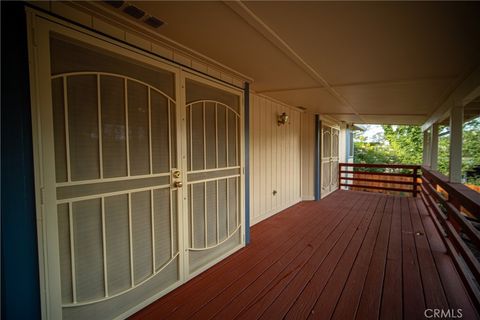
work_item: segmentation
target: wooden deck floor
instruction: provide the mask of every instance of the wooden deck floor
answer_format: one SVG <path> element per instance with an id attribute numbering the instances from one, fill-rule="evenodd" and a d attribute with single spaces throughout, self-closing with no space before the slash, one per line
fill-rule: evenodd
<path id="1" fill-rule="evenodd" d="M 464 319 L 476 319 L 478 315 L 421 200 L 354 191 L 338 191 L 319 202 L 303 202 L 252 227 L 251 244 L 134 315 L 133 319 L 303 319 L 309 318 L 330 319 L 424 319 L 424 309 L 461 310 Z"/>

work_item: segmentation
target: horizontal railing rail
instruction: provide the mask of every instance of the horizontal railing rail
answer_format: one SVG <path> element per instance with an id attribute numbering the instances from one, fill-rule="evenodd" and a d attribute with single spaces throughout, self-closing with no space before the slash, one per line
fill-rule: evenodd
<path id="1" fill-rule="evenodd" d="M 340 186 L 343 187 L 366 189 L 411 193 L 415 198 L 419 192 L 418 187 L 419 170 L 422 166 L 416 165 L 390 164 L 370 164 L 348 163 L 340 163 L 338 175 Z"/>
<path id="2" fill-rule="evenodd" d="M 480 292 L 479 288 L 480 280 L 480 256 L 475 256 L 475 251 L 480 253 L 480 233 L 472 223 L 471 219 L 468 219 L 462 212 L 462 208 L 466 210 L 473 220 L 478 220 L 480 217 L 480 194 L 461 184 L 455 183 L 449 183 L 447 178 L 441 174 L 430 170 L 426 167 L 422 167 L 422 191 L 421 196 L 438 231 L 443 235 L 442 239 L 459 273 L 476 306 L 480 309 Z"/>

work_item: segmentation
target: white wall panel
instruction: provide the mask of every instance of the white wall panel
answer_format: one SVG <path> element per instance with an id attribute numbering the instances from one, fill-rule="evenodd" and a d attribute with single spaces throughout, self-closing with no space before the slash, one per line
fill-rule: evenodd
<path id="1" fill-rule="evenodd" d="M 249 97 L 251 102 L 250 119 L 250 152 L 251 176 L 250 183 L 251 201 L 250 206 L 251 224 L 254 224 L 296 203 L 301 200 L 301 117 L 302 113 L 298 110 L 281 104 L 262 96 L 253 94 Z M 289 116 L 289 121 L 286 125 L 278 126 L 277 117 L 284 112 Z"/>
<path id="2" fill-rule="evenodd" d="M 302 180 L 301 190 L 302 200 L 314 200 L 315 168 L 314 169 L 315 153 L 315 115 L 308 113 L 303 113 L 301 116 L 301 131 L 302 165 Z"/>

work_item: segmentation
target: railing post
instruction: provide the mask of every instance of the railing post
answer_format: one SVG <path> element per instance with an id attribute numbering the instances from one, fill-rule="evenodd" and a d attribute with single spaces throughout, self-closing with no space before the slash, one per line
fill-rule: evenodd
<path id="1" fill-rule="evenodd" d="M 341 190 L 342 189 L 341 184 L 341 175 L 342 163 L 339 163 L 338 168 L 338 188 Z"/>
<path id="2" fill-rule="evenodd" d="M 463 123 L 464 111 L 462 106 L 451 108 L 450 117 L 450 151 L 449 174 L 449 182 L 454 183 L 461 183 L 462 175 L 462 145 Z"/>
<path id="3" fill-rule="evenodd" d="M 448 196 L 447 201 L 450 202 L 461 214 L 461 203 L 455 198 L 452 195 L 448 194 Z M 451 218 L 448 209 L 447 212 L 447 218 L 451 223 L 457 232 L 460 233 L 461 231 L 461 227 L 459 223 L 453 218 Z"/>
<path id="4" fill-rule="evenodd" d="M 413 197 L 417 197 L 417 185 L 418 173 L 418 169 L 416 166 L 413 170 Z"/>

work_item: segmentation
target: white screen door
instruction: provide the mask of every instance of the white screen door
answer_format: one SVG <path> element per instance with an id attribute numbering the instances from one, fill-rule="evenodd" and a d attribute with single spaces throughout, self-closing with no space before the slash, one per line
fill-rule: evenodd
<path id="1" fill-rule="evenodd" d="M 322 157 L 321 188 L 321 197 L 323 197 L 334 191 L 338 188 L 338 174 L 339 152 L 339 130 L 332 127 L 326 125 L 322 125 L 322 143 L 321 147 L 322 151 Z"/>
<path id="2" fill-rule="evenodd" d="M 147 305 L 238 249 L 244 245 L 242 151 L 242 91 L 183 71 L 178 67 L 84 31 L 80 32 L 40 18 L 36 23 L 37 44 L 29 44 L 35 48 L 33 126 L 36 142 L 36 179 L 39 202 L 39 237 L 44 311 L 47 319 L 110 319 L 127 316 Z"/>
<path id="3" fill-rule="evenodd" d="M 197 77 L 190 76 L 185 79 L 186 101 L 187 153 L 188 215 L 188 229 L 187 233 L 189 274 L 195 274 L 213 261 L 217 260 L 243 243 L 242 231 L 241 194 L 241 97 L 237 91 L 226 91 L 214 83 L 205 81 Z"/>
<path id="4" fill-rule="evenodd" d="M 179 275 L 178 190 L 172 186 L 171 172 L 178 169 L 177 163 L 175 73 L 144 64 L 57 34 L 50 34 L 50 53 L 56 188 L 63 314 L 64 319 L 110 318 L 180 280 Z"/>

